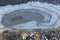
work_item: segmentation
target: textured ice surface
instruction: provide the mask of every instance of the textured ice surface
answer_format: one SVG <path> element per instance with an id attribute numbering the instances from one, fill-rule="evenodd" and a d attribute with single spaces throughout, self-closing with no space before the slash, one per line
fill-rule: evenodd
<path id="1" fill-rule="evenodd" d="M 36 2 L 28 2 L 28 3 L 17 5 L 12 5 L 0 6 L 0 23 L 1 27 L 0 25 L 1 28 L 5 27 L 1 24 L 1 20 L 4 14 L 7 14 L 13 12 L 14 10 L 23 9 L 35 9 L 40 10 L 40 11 L 48 14 L 51 15 L 51 19 L 49 19 L 49 17 L 47 15 L 43 14 L 45 17 L 45 18 L 50 20 L 50 22 L 46 23 L 48 22 L 42 23 L 41 23 L 37 25 L 37 21 L 33 20 L 29 22 L 25 23 L 12 26 L 12 28 L 21 29 L 33 29 L 37 28 L 40 29 L 38 28 L 45 29 L 56 28 L 60 26 L 60 5 L 56 5 L 58 6 L 51 4 L 44 3 Z M 46 19 L 46 21 L 47 21 L 47 20 Z"/>

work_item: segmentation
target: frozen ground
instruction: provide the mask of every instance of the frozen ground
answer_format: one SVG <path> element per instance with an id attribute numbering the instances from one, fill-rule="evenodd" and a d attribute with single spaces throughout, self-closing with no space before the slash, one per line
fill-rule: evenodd
<path id="1" fill-rule="evenodd" d="M 0 6 L 0 28 L 4 28 L 4 26 L 1 24 L 1 19 L 2 19 L 2 17 L 5 14 L 9 13 L 15 10 L 18 10 L 18 9 L 37 9 L 45 13 L 49 14 L 49 15 L 51 15 L 51 19 L 49 19 L 47 15 L 43 14 L 47 20 L 45 21 L 50 20 L 50 22 L 47 23 L 41 23 L 41 24 L 37 25 L 37 21 L 33 20 L 29 22 L 23 24 L 14 25 L 14 26 L 12 26 L 12 28 L 20 29 L 21 28 L 21 29 L 35 29 L 38 28 L 38 29 L 41 28 L 41 29 L 50 29 L 50 28 L 56 28 L 60 26 L 60 5 L 58 5 L 57 6 L 52 4 L 48 4 L 48 3 L 40 3 L 40 2 L 29 2 L 24 4 L 20 4 L 20 5 L 6 5 L 6 6 Z M 37 27 L 38 26 L 38 27 Z"/>

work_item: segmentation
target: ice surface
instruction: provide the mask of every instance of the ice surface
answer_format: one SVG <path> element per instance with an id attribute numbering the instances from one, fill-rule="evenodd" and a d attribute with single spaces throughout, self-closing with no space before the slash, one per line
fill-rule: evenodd
<path id="1" fill-rule="evenodd" d="M 58 6 L 51 4 L 44 3 L 36 2 L 28 2 L 28 3 L 16 5 L 12 5 L 0 6 L 0 28 L 4 28 L 5 27 L 1 24 L 1 20 L 3 16 L 3 15 L 14 11 L 14 10 L 23 9 L 37 9 L 41 11 L 49 14 L 50 16 L 51 14 L 51 18 L 52 17 L 50 22 L 48 23 L 43 23 L 38 25 L 38 27 L 37 26 L 37 21 L 33 20 L 30 22 L 29 22 L 22 24 L 15 25 L 11 28 L 24 29 L 33 29 L 38 28 L 39 30 L 39 28 L 44 29 L 56 28 L 60 26 L 60 5 L 56 5 Z M 22 28 L 22 26 L 23 26 L 23 27 Z"/>

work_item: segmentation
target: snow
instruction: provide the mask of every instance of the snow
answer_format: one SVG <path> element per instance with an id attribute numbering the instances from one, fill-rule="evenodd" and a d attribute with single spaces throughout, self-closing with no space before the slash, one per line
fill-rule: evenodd
<path id="1" fill-rule="evenodd" d="M 5 27 L 1 24 L 1 20 L 3 16 L 3 15 L 14 11 L 14 10 L 23 9 L 37 9 L 43 12 L 47 13 L 53 17 L 49 20 L 52 20 L 48 23 L 43 23 L 38 25 L 38 27 L 37 26 L 37 21 L 33 20 L 29 22 L 22 24 L 15 25 L 11 28 L 22 29 L 34 29 L 38 28 L 39 30 L 39 28 L 42 29 L 47 29 L 56 28 L 60 26 L 60 5 L 56 5 L 58 6 L 51 4 L 46 3 L 34 2 L 28 2 L 28 3 L 16 5 L 12 5 L 0 6 L 0 28 L 4 28 Z M 46 18 L 48 18 L 47 16 Z M 44 14 L 43 13 L 43 15 L 44 15 Z M 45 14 L 45 16 L 46 16 L 46 15 Z M 23 26 L 23 27 L 22 28 L 22 26 Z"/>

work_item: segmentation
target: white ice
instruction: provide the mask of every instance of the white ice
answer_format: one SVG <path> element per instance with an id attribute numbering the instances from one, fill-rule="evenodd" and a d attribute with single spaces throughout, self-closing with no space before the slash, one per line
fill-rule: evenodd
<path id="1" fill-rule="evenodd" d="M 43 23 L 40 25 L 38 26 L 40 27 L 37 27 L 37 22 L 33 20 L 30 22 L 29 22 L 22 24 L 14 25 L 13 27 L 18 29 L 22 28 L 21 29 L 36 29 L 36 28 L 40 29 L 38 28 L 42 29 L 47 29 L 56 28 L 60 26 L 60 5 L 56 5 L 58 6 L 51 4 L 46 3 L 34 2 L 28 2 L 28 3 L 16 5 L 12 5 L 0 6 L 0 28 L 4 28 L 5 27 L 1 24 L 1 20 L 3 16 L 3 15 L 14 11 L 14 10 L 23 9 L 37 9 L 43 12 L 45 12 L 51 15 L 52 17 L 50 23 Z M 43 8 L 42 9 L 42 7 L 43 7 Z M 45 10 L 45 8 L 46 8 L 46 9 Z M 47 9 L 48 9 L 48 10 L 47 11 Z M 55 23 L 55 24 L 54 25 L 54 23 Z M 22 27 L 22 26 L 23 26 L 24 27 Z"/>

